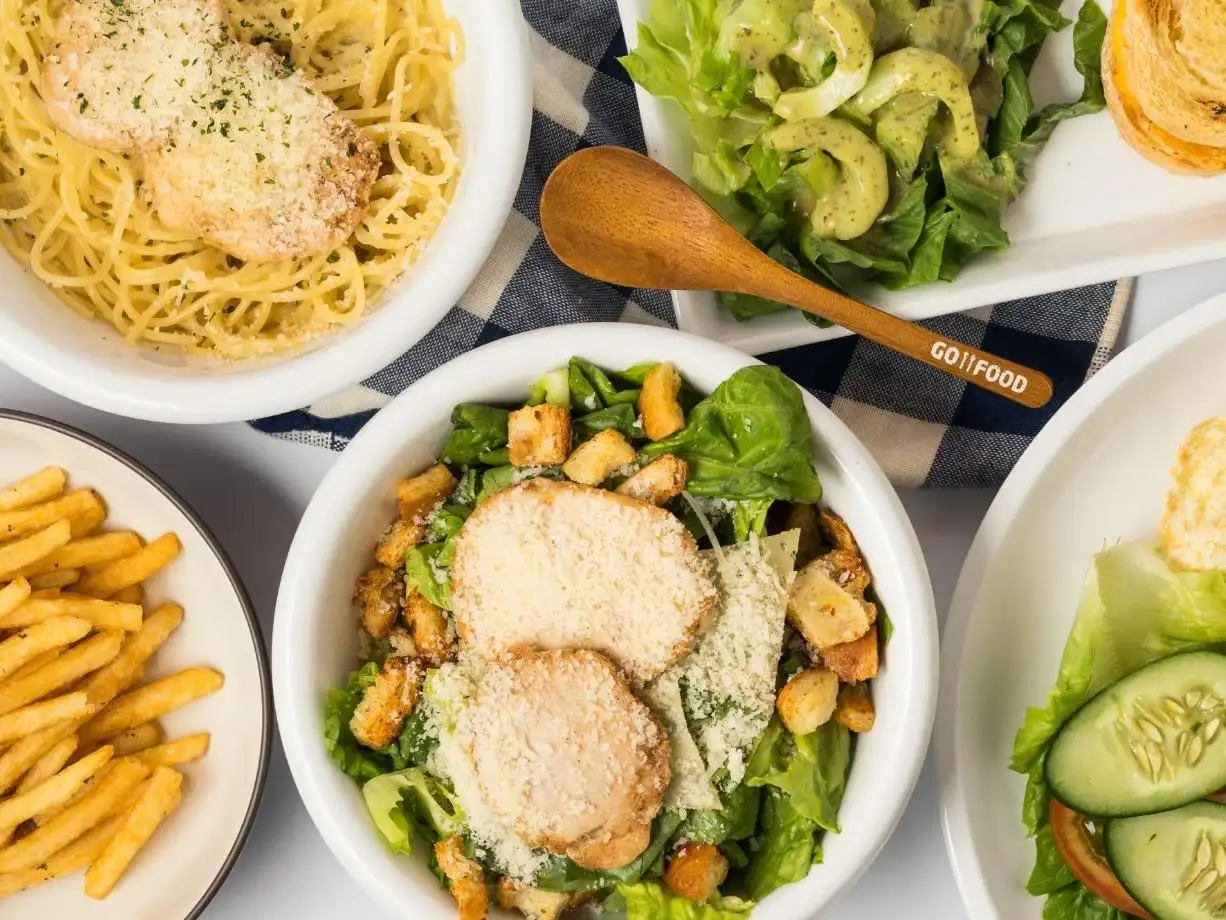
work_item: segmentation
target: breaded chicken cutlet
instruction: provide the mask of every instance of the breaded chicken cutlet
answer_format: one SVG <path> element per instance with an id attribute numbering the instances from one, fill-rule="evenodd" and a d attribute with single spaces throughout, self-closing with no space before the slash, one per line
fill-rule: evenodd
<path id="1" fill-rule="evenodd" d="M 637 686 L 649 682 L 690 651 L 697 637 L 708 628 L 716 607 L 717 589 L 693 538 L 674 514 L 641 501 L 591 487 L 537 478 L 501 491 L 474 511 L 456 540 L 452 576 L 457 629 L 467 650 L 483 659 L 496 660 L 524 649 L 580 648 L 599 651 L 617 663 Z"/>
<path id="2" fill-rule="evenodd" d="M 652 825 L 670 781 L 670 743 L 666 732 L 646 705 L 636 698 L 622 673 L 605 656 L 586 650 L 558 650 L 528 653 L 491 667 L 477 683 L 474 696 L 460 721 L 485 802 L 528 844 L 564 854 L 586 869 L 606 869 L 626 865 L 647 847 Z"/>
<path id="3" fill-rule="evenodd" d="M 266 45 L 257 47 L 235 40 L 224 6 L 217 0 L 70 0 L 57 24 L 57 42 L 43 65 L 42 92 L 49 116 L 58 127 L 87 146 L 139 156 L 153 206 L 166 226 L 191 233 L 241 260 L 282 261 L 326 254 L 354 233 L 381 167 L 379 149 L 325 95 L 315 92 L 304 77 Z"/>

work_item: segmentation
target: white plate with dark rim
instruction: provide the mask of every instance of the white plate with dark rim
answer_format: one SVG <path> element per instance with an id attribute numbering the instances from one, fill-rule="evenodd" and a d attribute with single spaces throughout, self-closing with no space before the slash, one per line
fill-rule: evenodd
<path id="1" fill-rule="evenodd" d="M 1118 540 L 1154 538 L 1178 446 L 1195 423 L 1226 412 L 1221 356 L 1226 353 L 1226 294 L 1186 312 L 1125 350 L 1070 399 L 1032 443 L 998 493 L 968 553 L 953 599 L 942 648 L 942 674 L 936 741 L 945 840 L 967 911 L 974 920 L 1039 920 L 1043 904 L 1023 887 L 1035 860 L 1033 842 L 1027 839 L 1020 818 L 1025 778 L 1008 770 L 1013 740 L 1028 705 L 1041 705 L 1054 679 L 1091 556 Z"/>
<path id="2" fill-rule="evenodd" d="M 272 704 L 267 660 L 256 616 L 238 575 L 221 546 L 196 514 L 157 476 L 126 454 L 87 434 L 60 423 L 27 414 L 0 410 L 0 483 L 12 482 L 48 464 L 68 470 L 71 485 L 94 487 L 110 508 L 105 529 L 134 529 L 148 540 L 170 530 L 178 533 L 184 548 L 178 559 L 146 584 L 146 605 L 172 600 L 186 608 L 183 623 L 153 658 L 145 681 L 199 664 L 216 668 L 226 676 L 222 690 L 160 719 L 169 739 L 202 730 L 212 733 L 210 751 L 203 760 L 180 767 L 185 776 L 183 803 L 163 824 L 107 899 L 99 902 L 84 896 L 80 874 L 32 888 L 0 902 L 0 915 L 88 920 L 188 920 L 199 917 L 229 875 L 250 832 L 263 793 L 271 750 Z"/>
<path id="3" fill-rule="evenodd" d="M 994 303 L 1226 257 L 1226 176 L 1209 179 L 1173 175 L 1140 157 L 1119 138 L 1109 114 L 1104 112 L 1063 123 L 1027 173 L 1030 181 L 1021 198 L 1008 209 L 1004 224 L 1013 244 L 1005 252 L 975 258 L 952 283 L 931 284 L 898 293 L 873 287 L 856 293 L 872 303 L 908 319 L 923 319 Z M 677 290 L 673 295 L 680 329 L 757 354 L 848 334 L 840 328 L 818 329 L 793 312 L 775 314 L 739 323 L 723 310 L 715 294 Z M 679 107 L 637 89 L 648 154 L 688 181 L 694 146 Z M 1072 64 L 1071 27 L 1047 42 L 1031 75 L 1031 88 L 1037 105 L 1078 98 L 1082 81 Z M 617 0 L 629 47 L 635 47 L 637 23 L 646 18 L 653 0 Z M 1075 21 L 1082 0 L 1065 0 L 1061 12 Z"/>

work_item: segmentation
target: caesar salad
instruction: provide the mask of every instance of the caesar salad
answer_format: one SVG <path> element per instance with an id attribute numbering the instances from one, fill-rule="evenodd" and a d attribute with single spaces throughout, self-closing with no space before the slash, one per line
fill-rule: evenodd
<path id="1" fill-rule="evenodd" d="M 457 903 L 461 920 L 481 920 L 494 904 L 545 920 L 589 903 L 616 908 L 639 920 L 678 914 L 709 920 L 743 915 L 776 888 L 803 879 L 822 858 L 823 835 L 839 830 L 839 811 L 858 735 L 874 727 L 871 687 L 890 624 L 873 595 L 871 574 L 849 526 L 821 502 L 810 420 L 799 388 L 774 367 L 741 368 L 704 398 L 667 361 L 610 372 L 578 357 L 539 378 L 518 406 L 458 404 L 436 464 L 396 485 L 398 516 L 375 546 L 374 566 L 359 577 L 354 595 L 360 621 L 361 665 L 327 697 L 323 740 L 336 765 L 359 784 L 375 830 L 395 852 L 424 859 Z"/>

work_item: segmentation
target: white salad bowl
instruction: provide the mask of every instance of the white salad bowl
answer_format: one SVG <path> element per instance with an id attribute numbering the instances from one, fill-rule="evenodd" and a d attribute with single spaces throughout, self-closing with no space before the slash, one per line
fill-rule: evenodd
<path id="1" fill-rule="evenodd" d="M 116 414 L 148 420 L 182 423 L 214 423 L 251 419 L 299 408 L 366 378 L 414 345 L 455 305 L 487 259 L 508 217 L 524 166 L 531 120 L 532 89 L 526 27 L 516 0 L 445 0 L 443 5 L 464 30 L 466 55 L 455 82 L 461 130 L 462 173 L 451 208 L 421 257 L 375 309 L 351 327 L 325 336 L 298 352 L 240 361 L 188 358 L 173 350 L 128 345 L 110 325 L 80 316 L 57 299 L 51 288 L 0 250 L 0 361 L 37 383 L 75 401 Z"/>
<path id="2" fill-rule="evenodd" d="M 1032 443 L 998 493 L 970 549 L 955 592 L 943 642 L 943 673 L 935 747 L 940 778 L 944 833 L 954 871 L 969 916 L 977 920 L 1041 920 L 1044 902 L 1024 889 L 1035 860 L 1035 846 L 1021 823 L 1025 777 L 1009 771 L 1014 739 L 1029 706 L 1042 706 L 1053 685 L 1093 555 L 1120 541 L 1155 539 L 1179 445 L 1199 421 L 1226 414 L 1226 395 L 1221 386 L 1221 356 L 1226 346 L 1226 296 L 1218 296 L 1163 326 L 1123 352 L 1073 396 Z"/>
<path id="3" fill-rule="evenodd" d="M 429 920 L 455 920 L 456 907 L 428 869 L 424 855 L 398 856 L 387 848 L 370 821 L 357 786 L 329 759 L 322 736 L 325 695 L 357 665 L 357 621 L 350 602 L 355 578 L 368 566 L 373 545 L 395 515 L 395 481 L 433 463 L 446 437 L 453 405 L 462 402 L 517 403 L 541 374 L 579 355 L 610 369 L 659 360 L 673 360 L 693 386 L 707 393 L 738 369 L 759 362 L 738 352 L 676 331 L 622 324 L 590 324 L 546 329 L 506 339 L 471 352 L 425 377 L 383 409 L 350 445 L 320 487 L 302 519 L 285 567 L 276 612 L 273 646 L 274 696 L 280 730 L 292 774 L 311 816 L 328 845 L 354 879 L 394 915 Z M 757 909 L 759 918 L 795 920 L 812 916 L 866 869 L 892 832 L 908 801 L 924 758 L 934 710 L 937 673 L 937 631 L 931 587 L 919 545 L 899 499 L 866 449 L 840 421 L 817 400 L 805 394 L 815 440 L 817 469 L 824 489 L 823 501 L 844 516 L 861 544 L 881 600 L 895 628 L 873 689 L 878 715 L 874 730 L 858 739 L 840 820 L 843 832 L 824 839 L 825 863 L 814 867 L 805 880 L 776 890 Z"/>

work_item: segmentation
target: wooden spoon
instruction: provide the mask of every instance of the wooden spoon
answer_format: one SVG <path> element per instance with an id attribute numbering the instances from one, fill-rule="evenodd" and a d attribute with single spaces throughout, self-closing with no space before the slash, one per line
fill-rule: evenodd
<path id="1" fill-rule="evenodd" d="M 1050 401 L 1054 385 L 1046 375 L 941 335 L 806 280 L 768 257 L 723 220 L 699 195 L 670 172 L 647 157 L 622 148 L 607 146 L 582 150 L 559 164 L 546 183 L 541 202 L 541 221 L 546 239 L 561 261 L 577 271 L 606 282 L 628 287 L 726 291 L 752 295 L 784 303 L 824 318 L 901 353 L 1027 407 L 1038 408 Z"/>

